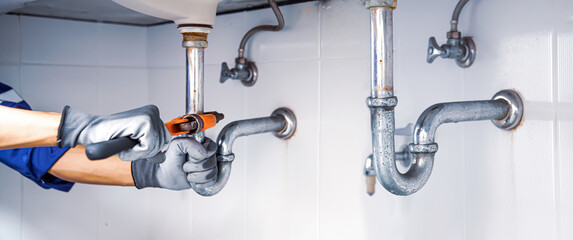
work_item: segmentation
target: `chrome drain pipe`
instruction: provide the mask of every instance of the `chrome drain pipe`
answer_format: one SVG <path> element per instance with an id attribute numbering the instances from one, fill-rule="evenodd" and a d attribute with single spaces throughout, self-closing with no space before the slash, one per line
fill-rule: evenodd
<path id="1" fill-rule="evenodd" d="M 283 139 L 288 139 L 293 136 L 296 130 L 296 117 L 290 109 L 286 108 L 279 108 L 272 113 L 269 117 L 241 120 L 232 122 L 226 125 L 219 134 L 217 140 L 218 148 L 216 153 L 218 164 L 218 176 L 215 184 L 209 187 L 194 189 L 198 194 L 205 196 L 212 196 L 220 192 L 226 184 L 229 178 L 231 170 L 231 165 L 236 156 L 232 151 L 232 147 L 235 140 L 240 137 L 271 132 L 277 137 Z"/>
<path id="2" fill-rule="evenodd" d="M 413 142 L 405 152 L 396 152 L 394 139 L 395 131 L 395 120 L 394 109 L 397 105 L 397 99 L 393 93 L 393 25 L 392 12 L 396 5 L 396 0 L 366 0 L 366 6 L 371 10 L 371 94 L 367 101 L 371 114 L 372 148 L 372 159 L 365 166 L 365 174 L 367 178 L 373 176 L 372 167 L 379 182 L 390 192 L 397 195 L 409 195 L 416 192 L 423 187 L 430 177 L 433 166 L 434 156 L 438 149 L 438 145 L 434 142 L 435 132 L 441 124 L 467 121 L 492 120 L 497 127 L 508 130 L 515 128 L 521 120 L 523 113 L 523 106 L 520 96 L 513 90 L 504 90 L 497 93 L 492 100 L 444 103 L 437 104 L 430 107 L 419 117 L 413 132 Z M 402 158 L 409 157 L 410 167 L 405 173 L 401 173 L 396 166 L 396 155 Z M 373 195 L 374 189 L 370 180 L 368 187 L 368 193 Z"/>
<path id="3" fill-rule="evenodd" d="M 211 32 L 211 27 L 203 26 L 181 26 L 177 28 L 183 36 L 182 46 L 186 49 L 186 103 L 185 115 L 204 113 L 204 52 L 208 45 L 207 36 Z M 204 131 L 192 135 L 198 142 L 203 142 L 205 135 Z"/>
<path id="4" fill-rule="evenodd" d="M 199 194 L 203 196 L 212 196 L 220 192 L 226 184 L 229 178 L 231 170 L 231 164 L 235 157 L 232 151 L 232 146 L 235 140 L 240 137 L 270 132 L 274 132 L 275 136 L 282 139 L 288 139 L 294 135 L 296 128 L 296 118 L 293 112 L 287 108 L 279 108 L 272 113 L 270 117 L 243 120 L 232 122 L 225 126 L 218 136 L 217 142 L 218 148 L 216 153 L 218 168 L 218 174 L 216 182 L 211 187 L 200 187 L 195 184 L 191 184 L 192 189 Z M 207 26 L 181 26 L 177 29 L 183 34 L 183 40 L 182 45 L 186 50 L 186 114 L 199 114 L 204 112 L 204 50 L 208 45 L 207 40 L 207 36 L 210 32 L 211 28 Z M 200 142 L 204 142 L 205 132 L 199 132 L 190 136 Z"/>

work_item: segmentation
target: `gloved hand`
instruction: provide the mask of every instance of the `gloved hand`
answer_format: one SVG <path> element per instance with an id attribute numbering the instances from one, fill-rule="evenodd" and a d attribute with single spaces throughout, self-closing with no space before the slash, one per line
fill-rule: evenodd
<path id="1" fill-rule="evenodd" d="M 94 115 L 78 111 L 66 106 L 63 111 L 58 132 L 58 147 L 69 146 L 74 147 L 77 145 L 87 145 L 110 140 L 116 138 L 123 137 L 127 137 L 138 140 L 139 144 L 128 150 L 123 151 L 118 154 L 121 160 L 130 161 L 150 157 L 156 155 L 168 144 L 171 137 L 167 129 L 159 116 L 159 109 L 153 105 L 148 105 L 143 107 L 127 111 L 106 116 L 102 116 Z"/>
<path id="2" fill-rule="evenodd" d="M 159 164 L 152 161 L 132 161 L 132 174 L 135 185 L 138 189 L 149 187 L 156 187 L 177 190 L 190 189 L 191 183 L 195 183 L 199 187 L 207 187 L 213 185 L 217 178 L 218 169 L 215 153 L 217 146 L 212 140 L 206 138 L 202 145 L 193 138 L 184 137 L 180 137 L 172 140 L 168 148 L 165 153 L 159 153 L 165 155 L 165 161 Z"/>

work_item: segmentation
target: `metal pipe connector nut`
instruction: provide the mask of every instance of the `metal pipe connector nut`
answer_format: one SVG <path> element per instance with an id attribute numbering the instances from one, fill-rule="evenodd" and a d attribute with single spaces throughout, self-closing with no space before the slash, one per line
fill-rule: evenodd
<path id="1" fill-rule="evenodd" d="M 392 97 L 380 98 L 376 98 L 368 97 L 367 100 L 367 106 L 372 107 L 395 108 L 393 107 L 397 106 L 398 99 L 397 98 L 397 97 L 393 96 Z"/>
<path id="2" fill-rule="evenodd" d="M 396 8 L 397 6 L 397 0 L 363 0 L 364 5 L 368 8 L 377 7 L 383 7 Z"/>
<path id="3" fill-rule="evenodd" d="M 208 42 L 206 41 L 183 41 L 182 43 L 182 47 L 187 48 L 207 48 L 208 46 Z"/>
<path id="4" fill-rule="evenodd" d="M 434 153 L 438 151 L 438 144 L 436 143 L 432 143 L 428 144 L 409 144 L 409 149 L 411 153 Z"/>
<path id="5" fill-rule="evenodd" d="M 230 162 L 234 161 L 235 157 L 235 154 L 233 153 L 226 155 L 217 155 L 217 161 L 220 162 Z"/>

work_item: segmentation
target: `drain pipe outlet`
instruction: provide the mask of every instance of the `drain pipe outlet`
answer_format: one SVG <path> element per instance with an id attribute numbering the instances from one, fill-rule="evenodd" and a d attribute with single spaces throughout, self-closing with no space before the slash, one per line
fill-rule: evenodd
<path id="1" fill-rule="evenodd" d="M 523 112 L 523 107 L 521 99 L 517 93 L 511 90 L 504 90 L 497 93 L 491 101 L 477 101 L 442 103 L 431 106 L 420 116 L 414 129 L 413 138 L 413 143 L 409 145 L 409 155 L 399 153 L 397 156 L 411 156 L 410 167 L 407 172 L 401 173 L 397 168 L 394 138 L 395 132 L 395 117 L 394 110 L 398 101 L 393 92 L 393 25 L 392 12 L 396 5 L 396 0 L 366 0 L 365 4 L 371 10 L 371 94 L 367 101 L 371 114 L 372 150 L 372 161 L 365 168 L 365 174 L 368 178 L 373 175 L 371 169 L 373 167 L 378 180 L 390 192 L 397 195 L 409 195 L 418 191 L 427 182 L 433 167 L 434 156 L 438 149 L 438 145 L 434 142 L 435 132 L 440 124 L 467 121 L 492 120 L 497 127 L 504 129 L 513 129 L 520 123 Z M 369 194 L 374 193 L 370 189 Z"/>
<path id="2" fill-rule="evenodd" d="M 389 191 L 397 195 L 409 195 L 416 192 L 425 185 L 429 178 L 433 167 L 434 160 L 434 156 L 438 149 L 438 145 L 435 141 L 435 134 L 437 129 L 441 124 L 485 120 L 491 120 L 498 127 L 502 129 L 509 130 L 514 128 L 520 123 L 523 112 L 522 101 L 517 92 L 510 90 L 502 90 L 495 95 L 492 100 L 442 103 L 436 104 L 426 109 L 420 116 L 417 121 L 413 134 L 413 143 L 409 145 L 409 150 L 412 155 L 412 164 L 406 173 L 401 173 L 397 170 L 395 159 L 384 158 L 381 164 L 380 171 L 378 176 L 382 179 L 381 183 Z"/>
<path id="3" fill-rule="evenodd" d="M 288 139 L 294 135 L 296 128 L 296 117 L 290 109 L 286 108 L 279 108 L 272 113 L 269 117 L 241 120 L 232 122 L 225 126 L 219 134 L 217 139 L 218 147 L 217 153 L 218 167 L 218 177 L 216 183 L 210 187 L 193 189 L 199 194 L 203 196 L 212 196 L 220 192 L 226 184 L 229 178 L 231 170 L 231 165 L 236 156 L 232 151 L 232 147 L 235 140 L 240 137 L 264 133 L 273 132 L 276 137 L 283 139 Z"/>

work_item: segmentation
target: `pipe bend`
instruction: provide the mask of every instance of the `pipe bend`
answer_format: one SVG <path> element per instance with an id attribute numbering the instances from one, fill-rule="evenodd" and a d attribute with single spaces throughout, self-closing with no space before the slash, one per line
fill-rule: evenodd
<path id="1" fill-rule="evenodd" d="M 434 142 L 436 129 L 442 124 L 454 122 L 503 119 L 508 115 L 509 107 L 507 101 L 501 100 L 487 100 L 485 101 L 477 101 L 442 103 L 433 105 L 425 110 L 419 117 L 413 132 L 413 143 L 409 146 L 413 159 L 413 163 L 407 172 L 401 173 L 397 168 L 395 160 L 393 135 L 394 133 L 394 111 L 388 111 L 381 109 L 374 109 L 373 114 L 373 142 L 374 158 L 376 163 L 375 167 L 379 180 L 384 187 L 391 192 L 397 195 L 409 195 L 416 192 L 424 186 L 429 178 L 433 167 L 434 160 L 434 156 L 438 149 L 438 145 Z"/>
<path id="2" fill-rule="evenodd" d="M 218 174 L 216 182 L 211 187 L 201 187 L 192 183 L 192 188 L 199 194 L 203 196 L 212 196 L 220 192 L 226 184 L 230 175 L 232 162 L 235 156 L 231 149 L 235 140 L 240 137 L 264 133 L 270 132 L 274 132 L 277 137 L 286 139 L 292 137 L 296 129 L 296 118 L 294 114 L 290 109 L 284 108 L 279 108 L 273 112 L 271 116 L 267 117 L 235 121 L 228 124 L 219 133 L 217 141 L 218 147 L 216 155 L 218 164 Z"/>
<path id="3" fill-rule="evenodd" d="M 379 175 L 379 179 L 381 179 L 381 183 L 387 190 L 396 195 L 406 196 L 414 193 L 421 189 L 427 182 L 432 172 L 434 160 L 434 153 L 412 153 L 412 155 L 415 160 L 415 164 L 411 165 L 409 169 L 406 173 L 400 173 L 396 167 L 395 162 L 393 167 L 387 167 L 383 168 Z"/>

